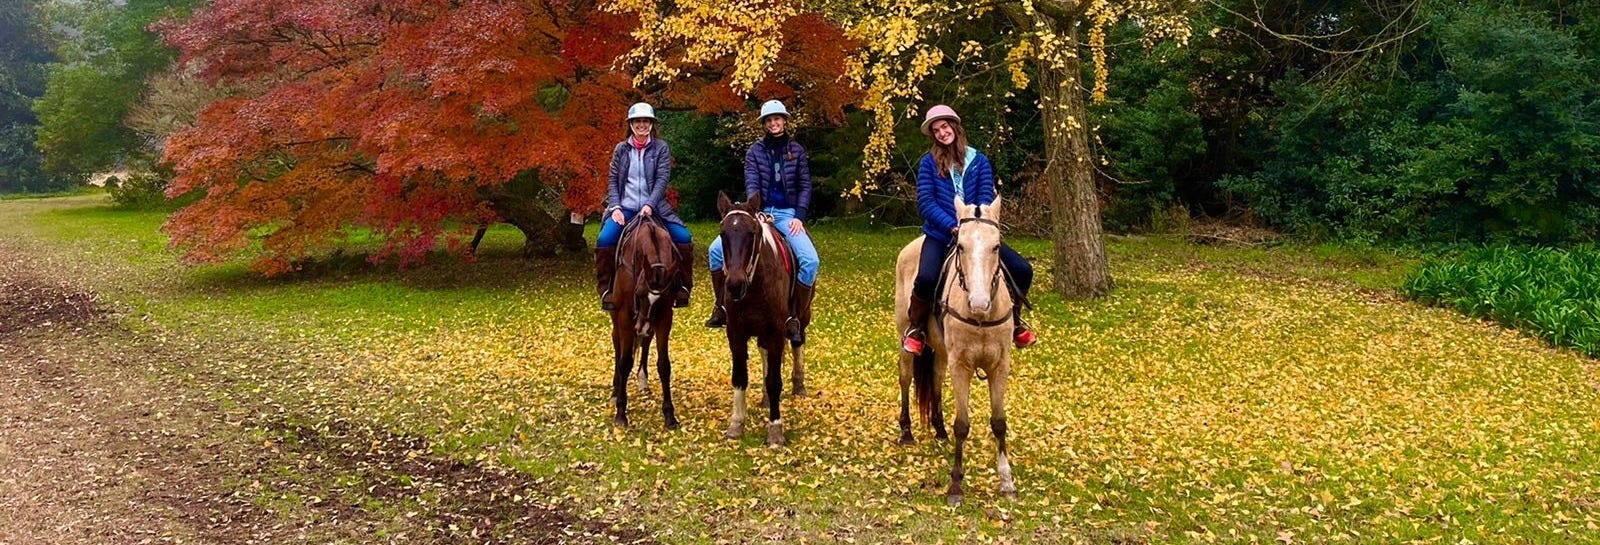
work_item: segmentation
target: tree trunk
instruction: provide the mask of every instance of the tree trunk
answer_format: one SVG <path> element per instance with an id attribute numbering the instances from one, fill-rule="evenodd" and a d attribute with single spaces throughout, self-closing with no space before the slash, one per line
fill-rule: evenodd
<path id="1" fill-rule="evenodd" d="M 554 217 L 532 197 L 521 195 L 498 186 L 480 188 L 479 195 L 502 220 L 518 228 L 526 237 L 522 252 L 523 257 L 548 257 L 556 255 L 558 251 L 581 252 L 587 249 L 587 244 L 582 235 L 582 224 L 572 224 L 567 217 Z"/>
<path id="2" fill-rule="evenodd" d="M 1096 189 L 1084 99 L 1079 79 L 1081 73 L 1079 58 L 1073 56 L 1057 68 L 1047 61 L 1039 62 L 1037 82 L 1043 113 L 1046 166 L 1043 175 L 1051 191 L 1052 234 L 1055 256 L 1052 278 L 1057 293 L 1068 299 L 1098 297 L 1109 293 L 1113 284 L 1104 248 L 1099 199 Z M 1073 25 L 1063 25 L 1058 31 L 1076 51 L 1078 32 Z"/>

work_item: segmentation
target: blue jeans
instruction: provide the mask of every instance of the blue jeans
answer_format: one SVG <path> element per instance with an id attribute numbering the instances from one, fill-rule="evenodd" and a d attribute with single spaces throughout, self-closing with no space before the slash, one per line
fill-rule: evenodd
<path id="1" fill-rule="evenodd" d="M 810 238 L 808 230 L 796 235 L 790 235 L 789 225 L 794 219 L 793 209 L 767 208 L 763 211 L 775 217 L 776 226 L 793 248 L 799 267 L 797 278 L 799 282 L 807 286 L 815 286 L 820 263 L 817 251 Z M 724 266 L 724 260 L 722 242 L 719 235 L 710 245 L 708 251 L 710 270 L 721 271 Z"/>
<path id="2" fill-rule="evenodd" d="M 597 248 L 611 248 L 617 245 L 624 226 L 612 221 L 609 212 L 602 217 L 601 227 L 596 244 Z M 663 221 L 674 244 L 691 244 L 691 235 L 689 230 L 683 225 Z M 624 224 L 629 221 L 637 214 L 636 210 L 622 209 L 624 217 Z"/>

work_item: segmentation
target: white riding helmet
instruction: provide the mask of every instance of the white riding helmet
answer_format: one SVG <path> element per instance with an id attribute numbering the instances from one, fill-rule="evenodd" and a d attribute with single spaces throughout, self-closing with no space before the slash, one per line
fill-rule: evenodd
<path id="1" fill-rule="evenodd" d="M 791 116 L 782 102 L 778 100 L 769 100 L 763 104 L 757 121 L 764 124 L 768 117 L 774 115 L 781 115 L 788 120 Z"/>
<path id="2" fill-rule="evenodd" d="M 653 107 L 647 103 L 641 102 L 633 105 L 629 108 L 627 120 L 630 122 L 636 119 L 649 119 L 653 121 L 658 121 L 654 114 Z"/>

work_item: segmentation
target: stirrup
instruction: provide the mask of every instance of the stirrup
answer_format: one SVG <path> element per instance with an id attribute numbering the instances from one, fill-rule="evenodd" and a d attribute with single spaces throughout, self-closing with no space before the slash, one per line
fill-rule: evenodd
<path id="1" fill-rule="evenodd" d="M 705 323 L 705 327 L 714 329 L 726 327 L 727 317 L 725 307 L 719 305 L 714 307 L 712 314 Z"/>
<path id="2" fill-rule="evenodd" d="M 1026 348 L 1037 343 L 1038 339 L 1035 333 L 1030 329 L 1021 329 L 1014 333 L 1014 343 L 1017 348 Z"/>
<path id="3" fill-rule="evenodd" d="M 803 344 L 805 340 L 804 330 L 801 326 L 800 321 L 795 317 L 791 316 L 786 319 L 785 323 L 787 336 L 791 342 Z"/>
<path id="4" fill-rule="evenodd" d="M 612 290 L 608 290 L 601 295 L 601 308 L 605 311 L 612 311 L 616 310 L 616 305 L 613 300 L 609 300 L 612 296 Z"/>
<path id="5" fill-rule="evenodd" d="M 910 328 L 902 338 L 902 350 L 915 356 L 919 356 L 925 351 L 925 341 L 916 337 L 916 333 L 922 333 L 921 329 L 917 328 Z"/>
<path id="6" fill-rule="evenodd" d="M 689 288 L 680 288 L 678 294 L 675 298 L 673 305 L 676 308 L 687 308 L 690 304 L 690 292 Z"/>

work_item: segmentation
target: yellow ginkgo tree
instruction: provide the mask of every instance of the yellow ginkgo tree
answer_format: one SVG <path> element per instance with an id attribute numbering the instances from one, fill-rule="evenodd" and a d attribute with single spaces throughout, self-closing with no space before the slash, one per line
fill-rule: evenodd
<path id="1" fill-rule="evenodd" d="M 634 69 L 639 82 L 672 81 L 711 66 L 727 67 L 737 91 L 749 94 L 773 67 L 786 32 L 805 31 L 788 23 L 802 14 L 819 14 L 843 28 L 854 44 L 843 76 L 861 90 L 859 106 L 871 114 L 874 125 L 866 151 L 868 176 L 885 172 L 894 143 L 894 125 L 936 102 L 954 102 L 957 97 L 923 97 L 920 84 L 938 69 L 1008 69 L 1013 85 L 1036 92 L 1044 123 L 1044 178 L 1050 186 L 1055 258 L 1052 277 L 1058 293 L 1068 298 L 1105 295 L 1113 285 L 1104 250 L 1085 103 L 1103 98 L 1106 86 L 1106 34 L 1113 26 L 1127 22 L 1138 26 L 1148 44 L 1168 39 L 1183 43 L 1191 30 L 1186 16 L 1191 0 L 609 0 L 608 9 L 637 16 L 636 48 L 622 60 Z M 944 39 L 964 25 L 994 25 L 995 44 Z M 1095 75 L 1090 86 L 1080 81 L 1082 55 L 1090 56 Z M 1005 52 L 1003 56 L 984 55 L 985 51 Z"/>

